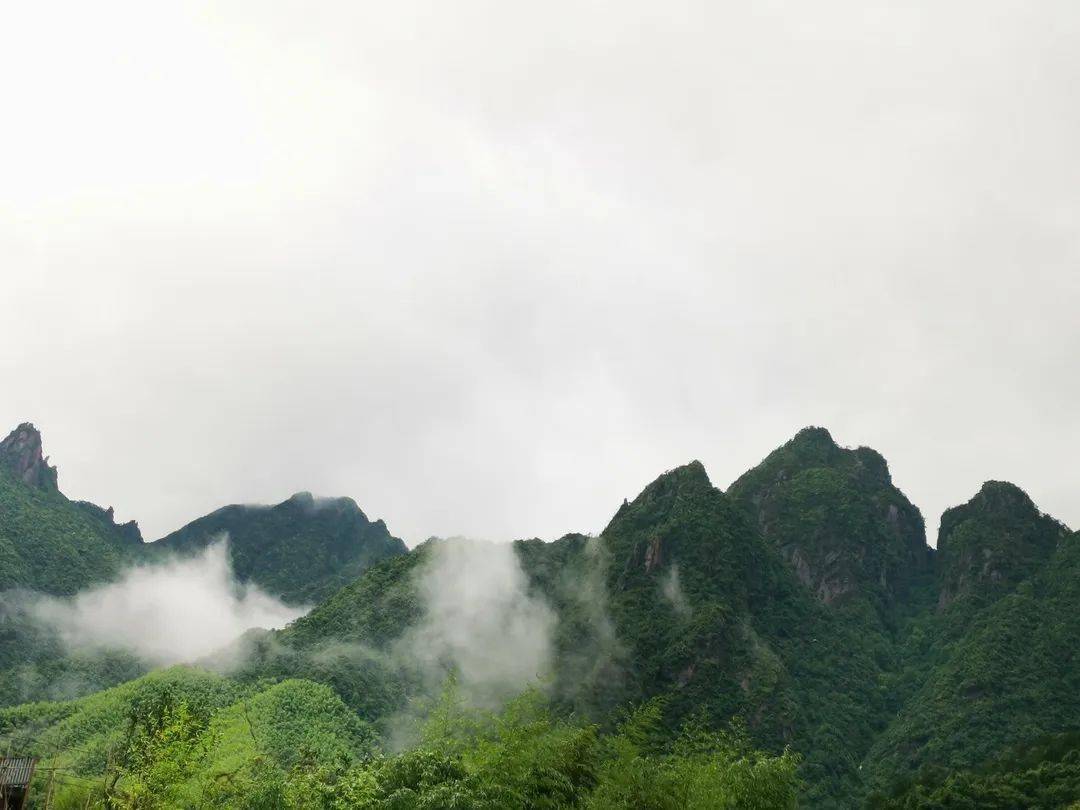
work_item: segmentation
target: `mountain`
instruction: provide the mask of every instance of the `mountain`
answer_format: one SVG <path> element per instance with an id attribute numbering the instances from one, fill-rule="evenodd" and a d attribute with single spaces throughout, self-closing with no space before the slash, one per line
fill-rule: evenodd
<path id="1" fill-rule="evenodd" d="M 382 521 L 369 521 L 352 499 L 317 499 L 303 492 L 276 506 L 227 506 L 189 524 L 158 542 L 145 544 L 136 522 L 116 523 L 113 509 L 68 499 L 59 489 L 57 470 L 44 455 L 41 433 L 26 422 L 0 442 L 0 705 L 34 700 L 78 697 L 145 673 L 148 665 L 131 654 L 115 650 L 70 650 L 52 628 L 34 619 L 23 591 L 35 591 L 57 596 L 71 596 L 87 588 L 110 581 L 131 565 L 161 564 L 173 556 L 196 554 L 218 539 L 228 535 L 231 564 L 239 581 L 252 583 L 292 604 L 311 604 L 359 576 L 372 563 L 407 551 L 403 542 L 391 535 Z"/>
<path id="2" fill-rule="evenodd" d="M 241 764 L 252 763 L 261 780 L 282 779 L 291 768 L 315 760 L 338 764 L 372 754 L 373 732 L 325 686 L 293 679 L 274 684 L 243 686 L 223 677 L 179 666 L 153 673 L 78 700 L 0 710 L 0 732 L 6 737 L 5 750 L 34 754 L 49 752 L 48 779 L 42 762 L 38 799 L 51 792 L 50 807 L 89 807 L 88 792 L 109 789 L 116 798 L 106 806 L 98 794 L 94 807 L 276 807 L 258 800 L 259 785 L 246 781 L 244 804 L 222 801 L 235 788 Z M 158 772 L 151 768 L 155 757 L 171 757 Z"/>
<path id="3" fill-rule="evenodd" d="M 407 551 L 403 541 L 391 535 L 382 519 L 371 522 L 353 500 L 345 497 L 318 499 L 303 491 L 274 506 L 227 506 L 198 519 L 150 545 L 150 552 L 165 552 L 183 555 L 197 553 L 219 539 L 227 538 L 234 573 L 240 582 L 253 582 L 272 595 L 294 604 L 307 604 L 324 598 L 360 575 L 367 567 L 388 557 L 403 554 Z"/>
<path id="4" fill-rule="evenodd" d="M 969 610 L 992 602 L 1015 589 L 1019 583 L 1036 573 L 1054 554 L 1068 530 L 1061 523 L 1041 513 L 1023 490 L 1008 482 L 988 481 L 968 503 L 948 510 L 942 516 L 938 542 L 938 608 L 943 611 L 957 602 L 972 602 L 962 606 Z"/>
<path id="5" fill-rule="evenodd" d="M 84 502 L 71 501 L 60 492 L 57 485 L 57 471 L 43 455 L 41 435 L 32 424 L 24 423 L 11 432 L 0 444 L 0 590 L 17 587 L 32 589 L 58 595 L 69 595 L 91 584 L 109 579 L 125 566 L 137 558 L 142 546 L 142 539 L 136 523 L 116 524 L 112 511 Z"/>
<path id="6" fill-rule="evenodd" d="M 112 508 L 105 509 L 86 502 L 70 500 L 59 491 L 57 469 L 43 456 L 41 435 L 32 424 L 22 423 L 0 443 L 0 705 L 40 698 L 83 694 L 138 676 L 146 667 L 125 654 L 112 652 L 69 652 L 55 631 L 39 625 L 29 614 L 21 590 L 32 590 L 65 597 L 115 577 L 121 570 L 141 559 L 142 538 L 136 523 L 116 524 Z"/>
<path id="7" fill-rule="evenodd" d="M 1080 799 L 1080 536 L 1042 512 L 1018 486 L 989 481 L 966 503 L 942 515 L 936 550 L 927 545 L 922 515 L 894 483 L 884 457 L 868 447 L 844 448 L 822 427 L 803 429 L 721 492 L 696 460 L 666 472 L 620 506 L 598 536 L 571 534 L 551 542 L 520 540 L 508 547 L 434 538 L 410 551 L 348 499 L 316 500 L 305 492 L 273 507 L 226 506 L 145 549 L 146 559 L 197 552 L 227 533 L 237 575 L 295 603 L 321 600 L 309 613 L 281 631 L 254 630 L 204 663 L 229 677 L 200 676 L 172 690 L 200 707 L 213 696 L 199 739 L 213 751 L 218 727 L 231 739 L 248 704 L 261 707 L 263 691 L 281 687 L 279 704 L 336 717 L 331 736 L 353 741 L 326 756 L 354 756 L 371 732 L 391 746 L 409 745 L 412 722 L 427 715 L 441 680 L 456 677 L 462 691 L 505 666 L 541 687 L 554 716 L 588 724 L 635 750 L 685 751 L 687 728 L 724 735 L 777 757 L 786 749 L 800 756 L 801 807 L 1059 807 Z M 66 723 L 118 730 L 116 709 L 108 723 L 95 714 L 95 696 L 84 701 L 0 711 L 0 739 L 44 738 Z M 23 491 L 54 498 L 55 475 L 30 438 L 13 443 L 8 478 Z M 66 502 L 67 511 L 123 547 L 128 529 L 113 525 L 111 511 Z M 403 760 L 416 773 L 462 774 L 462 762 L 424 749 L 423 761 Z M 562 765 L 547 772 L 548 784 L 595 785 L 596 774 L 568 777 Z M 502 651 L 539 651 L 536 669 L 517 667 Z M 624 718 L 634 705 L 651 718 L 646 734 Z M 296 712 L 265 722 L 297 734 Z M 595 749 L 573 748 L 568 761 L 592 761 Z M 252 731 L 244 742 L 259 747 L 270 728 Z M 436 706 L 433 723 L 446 725 L 449 715 Z M 133 718 L 147 702 L 124 703 Z M 79 773 L 97 778 L 102 772 L 88 765 Z M 494 689 L 475 698 L 502 698 Z"/>
<path id="8" fill-rule="evenodd" d="M 816 581 L 806 581 L 772 535 L 766 540 L 744 502 L 713 487 L 699 461 L 666 472 L 618 510 L 600 536 L 569 535 L 552 543 L 518 540 L 513 549 L 530 586 L 555 612 L 553 669 L 548 688 L 564 711 L 609 723 L 626 704 L 663 696 L 665 726 L 672 734 L 683 722 L 702 713 L 718 724 L 742 716 L 755 742 L 777 752 L 790 744 L 806 756 L 803 772 L 817 806 L 842 806 L 862 788 L 857 765 L 885 724 L 890 707 L 880 684 L 896 653 L 883 636 L 876 608 L 848 598 L 824 599 Z M 416 582 L 438 547 L 434 540 L 405 555 L 377 565 L 285 630 L 247 638 L 241 679 L 296 676 L 330 684 L 362 716 L 376 724 L 394 716 L 425 691 L 423 680 L 396 658 L 400 640 L 425 619 L 425 606 Z M 894 542 L 906 550 L 913 539 L 892 527 L 910 526 L 917 540 L 922 521 L 909 510 L 898 520 L 887 506 L 914 509 L 890 487 L 883 464 L 877 464 L 871 484 L 854 475 L 820 491 L 808 502 L 789 499 L 799 510 L 837 512 L 863 505 L 881 518 L 861 517 L 853 525 L 874 527 L 865 535 L 844 534 L 844 523 L 829 538 L 849 549 L 852 561 L 867 560 L 874 542 Z M 859 583 L 880 589 L 882 553 Z"/>
<path id="9" fill-rule="evenodd" d="M 1012 746 L 1080 724 L 1074 651 L 1080 636 L 1073 538 L 1012 485 L 989 484 L 970 502 L 943 517 L 938 553 L 926 544 L 921 513 L 893 483 L 884 459 L 870 448 L 844 449 L 822 428 L 808 428 L 765 458 L 724 493 L 713 486 L 698 461 L 665 473 L 619 509 L 599 536 L 569 535 L 554 542 L 518 541 L 513 547 L 531 588 L 555 609 L 555 664 L 549 689 L 562 709 L 604 721 L 628 703 L 663 696 L 667 729 L 702 711 L 715 722 L 741 716 L 756 743 L 776 752 L 788 744 L 801 754 L 808 807 L 851 807 L 872 789 L 895 791 L 928 761 L 969 768 Z M 393 657 L 397 642 L 425 617 L 417 576 L 434 550 L 430 543 L 370 570 L 286 630 L 248 640 L 251 664 L 242 677 L 298 675 L 331 684 L 362 716 L 377 723 L 401 711 L 425 686 Z M 1040 653 L 1021 660 L 1018 645 L 1033 642 Z M 1024 701 L 1040 707 L 1033 715 Z"/>
<path id="10" fill-rule="evenodd" d="M 160 562 L 170 555 L 196 554 L 215 541 L 227 537 L 233 570 L 240 582 L 253 582 L 277 597 L 295 604 L 315 602 L 359 576 L 368 566 L 387 557 L 405 553 L 406 545 L 391 534 L 382 520 L 371 521 L 351 498 L 317 498 L 304 491 L 275 506 L 229 505 L 192 522 L 154 543 L 145 543 L 135 521 L 117 525 L 112 507 L 103 508 L 89 502 L 69 500 L 58 488 L 58 471 L 43 454 L 42 434 L 31 424 L 21 424 L 0 443 L 0 591 L 18 587 L 58 595 L 70 595 L 95 583 L 112 580 L 125 566 Z"/>
<path id="11" fill-rule="evenodd" d="M 926 543 L 923 516 L 893 484 L 884 457 L 870 448 L 845 449 L 837 445 L 827 430 L 806 428 L 733 483 L 728 492 L 752 517 L 764 538 L 775 546 L 794 569 L 801 582 L 826 604 L 856 597 L 869 598 L 882 607 L 904 600 L 912 588 L 928 575 L 932 554 Z"/>
<path id="12" fill-rule="evenodd" d="M 886 793 L 913 779 L 931 780 L 943 772 L 976 768 L 1011 749 L 1080 727 L 1080 536 L 1039 511 L 1024 491 L 1009 483 L 988 481 L 968 503 L 945 512 L 940 526 L 936 606 L 914 620 L 903 651 L 916 683 L 902 710 L 876 742 L 866 762 L 870 782 Z"/>

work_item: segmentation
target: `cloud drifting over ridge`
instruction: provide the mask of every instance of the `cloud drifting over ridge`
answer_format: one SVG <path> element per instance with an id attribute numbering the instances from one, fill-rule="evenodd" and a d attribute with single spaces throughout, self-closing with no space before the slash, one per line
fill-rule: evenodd
<path id="1" fill-rule="evenodd" d="M 71 648 L 103 647 L 125 649 L 156 665 L 189 662 L 222 648 L 252 627 L 278 628 L 306 613 L 306 608 L 289 607 L 252 585 L 238 585 L 232 573 L 225 540 L 210 545 L 197 556 L 130 568 L 115 581 L 89 589 L 69 599 L 35 596 L 28 607 L 30 614 L 43 623 L 56 629 Z"/>

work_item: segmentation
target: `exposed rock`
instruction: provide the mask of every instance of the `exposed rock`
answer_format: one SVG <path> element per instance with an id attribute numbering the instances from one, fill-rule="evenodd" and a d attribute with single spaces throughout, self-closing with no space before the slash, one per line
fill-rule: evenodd
<path id="1" fill-rule="evenodd" d="M 44 490 L 57 491 L 57 468 L 48 464 L 48 457 L 44 457 L 42 451 L 42 441 L 40 433 L 31 423 L 22 423 L 0 443 L 0 464 L 29 486 Z"/>
<path id="2" fill-rule="evenodd" d="M 109 530 L 115 533 L 125 541 L 135 545 L 142 545 L 143 537 L 136 521 L 132 520 L 122 524 L 116 523 L 113 506 L 104 509 L 88 501 L 74 501 L 74 505 L 98 520 Z"/>
<path id="3" fill-rule="evenodd" d="M 893 484 L 884 458 L 870 447 L 849 449 L 838 446 L 826 429 L 813 427 L 804 429 L 735 482 L 727 492 L 746 509 L 764 537 L 773 543 L 792 567 L 799 580 L 823 602 L 830 605 L 848 594 L 863 593 L 886 605 L 902 597 L 917 579 L 929 575 L 930 556 L 920 512 Z"/>
<path id="4" fill-rule="evenodd" d="M 645 559 L 644 563 L 646 572 L 651 572 L 662 564 L 662 542 L 660 536 L 654 536 L 649 541 L 645 554 Z"/>

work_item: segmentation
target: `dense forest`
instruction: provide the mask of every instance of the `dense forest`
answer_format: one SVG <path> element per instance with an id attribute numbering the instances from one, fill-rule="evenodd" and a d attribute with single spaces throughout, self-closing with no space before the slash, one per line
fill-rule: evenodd
<path id="1" fill-rule="evenodd" d="M 698 461 L 666 472 L 621 506 L 601 533 L 501 545 L 435 537 L 411 550 L 348 498 L 318 499 L 303 492 L 274 507 L 227 506 L 156 542 L 145 544 L 135 524 L 115 524 L 112 511 L 64 497 L 33 426 L 21 425 L 0 446 L 0 743 L 8 754 L 39 759 L 29 798 L 34 807 L 459 808 L 1019 808 L 1080 807 L 1080 536 L 1045 514 L 1014 484 L 992 481 L 942 517 L 935 547 L 928 545 L 923 515 L 893 483 L 885 458 L 870 448 L 842 448 L 823 428 L 806 428 L 721 492 Z M 304 614 L 279 630 L 253 628 L 228 643 L 172 666 L 121 643 L 78 644 L 42 609 L 116 583 L 129 571 L 166 567 L 224 544 L 234 587 L 252 589 Z"/>

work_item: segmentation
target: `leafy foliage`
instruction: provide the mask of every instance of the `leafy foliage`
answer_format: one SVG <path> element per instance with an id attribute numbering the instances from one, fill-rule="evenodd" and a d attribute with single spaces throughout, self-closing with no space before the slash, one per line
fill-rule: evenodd
<path id="1" fill-rule="evenodd" d="M 157 549 L 199 549 L 222 531 L 231 532 L 238 572 L 294 600 L 330 593 L 311 613 L 280 632 L 252 631 L 212 662 L 232 672 L 229 678 L 178 667 L 80 700 L 26 705 L 0 711 L 0 733 L 18 750 L 59 751 L 59 769 L 99 787 L 67 785 L 56 795 L 121 807 L 386 808 L 517 807 L 788 807 L 799 801 L 811 807 L 1057 807 L 1077 800 L 1076 739 L 1063 734 L 1080 726 L 1080 537 L 1045 515 L 1015 486 L 995 481 L 943 517 L 937 554 L 926 545 L 921 514 L 893 484 L 885 460 L 870 448 L 840 449 L 825 430 L 804 430 L 722 493 L 695 462 L 665 473 L 619 510 L 600 536 L 520 541 L 513 546 L 532 592 L 556 614 L 550 679 L 496 713 L 468 708 L 452 688 L 432 704 L 426 681 L 398 651 L 401 641 L 426 615 L 416 576 L 432 547 L 401 554 L 381 523 L 370 524 L 350 500 L 317 504 L 306 495 L 260 511 L 231 506 L 190 525 Z M 36 648 L 52 681 L 83 677 L 90 688 L 133 675 L 120 658 L 49 662 L 59 649 L 30 632 L 1 637 L 0 657 L 32 659 Z M 107 536 L 111 514 L 75 506 Z M 0 674 L 0 697 L 20 694 L 11 670 Z M 356 550 L 369 540 L 383 557 Z"/>
<path id="2" fill-rule="evenodd" d="M 254 582 L 269 593 L 294 604 L 305 604 L 325 598 L 356 578 L 371 565 L 385 558 L 406 553 L 405 543 L 391 535 L 382 520 L 371 522 L 350 498 L 317 499 L 304 491 L 275 506 L 227 506 L 192 522 L 148 547 L 151 553 L 196 553 L 224 536 L 228 537 L 230 556 L 234 573 L 241 582 Z"/>
<path id="3" fill-rule="evenodd" d="M 40 436 L 31 425 L 23 425 L 11 437 L 27 440 L 31 446 L 0 458 L 0 706 L 31 700 L 62 699 L 87 694 L 142 675 L 149 667 L 131 654 L 109 649 L 70 650 L 56 632 L 34 620 L 26 609 L 27 593 L 33 590 L 63 597 L 112 579 L 130 565 L 160 562 L 175 554 L 194 554 L 228 534 L 231 564 L 240 581 L 252 581 L 289 602 L 303 603 L 326 596 L 357 577 L 372 564 L 387 557 L 405 554 L 405 543 L 391 535 L 382 521 L 371 522 L 350 498 L 318 500 L 303 492 L 274 507 L 229 506 L 195 521 L 157 543 L 144 544 L 135 523 L 116 525 L 112 512 L 89 503 L 70 501 L 56 488 L 56 470 L 40 459 Z M 16 472 L 29 463 L 35 475 L 26 480 Z"/>
<path id="4" fill-rule="evenodd" d="M 988 606 L 976 610 L 966 599 L 957 602 L 915 627 L 921 636 L 923 680 L 898 717 L 876 743 L 869 762 L 871 783 L 885 788 L 890 782 L 930 765 L 968 769 L 1012 746 L 1080 725 L 1080 671 L 1075 660 L 1080 638 L 1080 535 L 1063 536 L 1053 556 L 1032 576 Z M 920 653 L 914 632 L 908 645 L 913 661 Z M 968 630 L 956 639 L 950 624 L 962 623 Z"/>
<path id="5" fill-rule="evenodd" d="M 660 703 L 644 704 L 612 735 L 601 735 L 595 726 L 552 716 L 542 695 L 529 691 L 496 713 L 465 707 L 451 682 L 425 723 L 418 746 L 392 756 L 379 752 L 369 729 L 325 687 L 296 679 L 250 692 L 198 671 L 174 669 L 71 704 L 37 704 L 0 714 L 0 725 L 14 738 L 32 726 L 37 732 L 35 753 L 56 752 L 50 772 L 67 775 L 54 793 L 58 807 L 163 808 L 509 808 L 793 808 L 797 791 L 796 758 L 787 752 L 775 758 L 753 750 L 742 732 L 715 733 L 690 723 L 670 744 L 657 748 Z"/>
<path id="6" fill-rule="evenodd" d="M 895 786 L 891 797 L 879 792 L 871 796 L 868 806 L 882 810 L 922 810 L 932 808 L 985 808 L 989 810 L 1008 810 L 1019 807 L 1051 810 L 1080 805 L 1080 734 L 1074 732 L 1044 738 L 1030 744 L 1014 747 L 1005 754 L 974 769 L 952 772 L 940 767 L 926 767 L 916 779 L 905 780 Z"/>
<path id="7" fill-rule="evenodd" d="M 109 579 L 134 559 L 140 548 L 139 539 L 102 517 L 101 510 L 94 511 L 85 505 L 71 501 L 58 491 L 30 486 L 0 466 L 0 591 L 12 588 L 32 589 L 58 595 L 70 595 L 92 584 Z"/>

